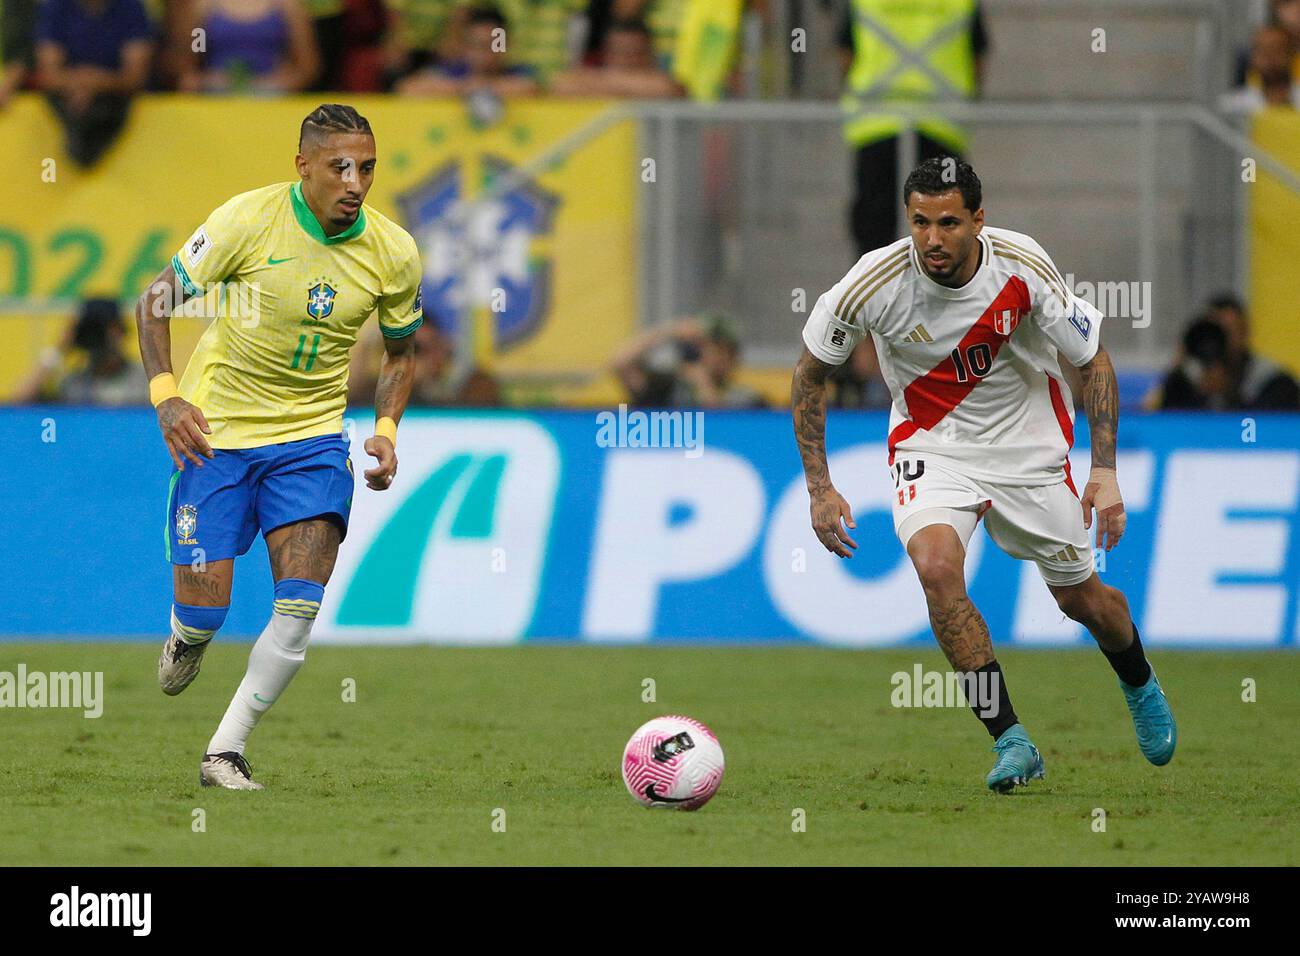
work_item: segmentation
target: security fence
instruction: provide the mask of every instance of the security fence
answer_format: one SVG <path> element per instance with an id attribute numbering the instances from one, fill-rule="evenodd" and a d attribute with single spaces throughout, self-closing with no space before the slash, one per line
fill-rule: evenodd
<path id="1" fill-rule="evenodd" d="M 1222 290 L 1246 291 L 1248 274 L 1247 214 L 1251 184 L 1242 180 L 1242 159 L 1248 157 L 1297 193 L 1300 182 L 1288 168 L 1251 144 L 1230 120 L 1192 104 L 948 104 L 941 110 L 969 131 L 969 158 L 983 180 L 987 223 L 1034 235 L 1080 292 L 1108 312 L 1107 345 L 1120 361 L 1141 367 L 1164 364 L 1191 314 L 1209 295 Z M 703 107 L 675 102 L 638 105 L 642 154 L 654 162 L 655 180 L 641 185 L 640 316 L 643 324 L 703 310 L 723 310 L 743 329 L 749 363 L 787 363 L 798 349 L 798 329 L 816 297 L 842 276 L 858 257 L 847 228 L 853 155 L 840 136 L 842 113 L 833 103 L 752 103 Z M 905 142 L 899 153 L 899 183 L 916 153 Z M 898 236 L 905 235 L 900 195 Z"/>

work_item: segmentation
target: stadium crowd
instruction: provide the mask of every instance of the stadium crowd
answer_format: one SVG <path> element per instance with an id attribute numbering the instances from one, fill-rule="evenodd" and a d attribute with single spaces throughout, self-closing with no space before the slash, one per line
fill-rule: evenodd
<path id="1" fill-rule="evenodd" d="M 1250 48 L 1238 52 L 1234 90 L 1221 97 L 1221 108 L 1239 112 L 1254 113 L 1267 107 L 1293 109 L 1300 107 L 1300 0 L 1270 0 L 1268 19 L 1254 31 Z"/>
<path id="2" fill-rule="evenodd" d="M 428 0 L 6 0 L 0 9 L 0 109 L 18 89 L 44 92 L 67 130 L 69 154 L 83 166 L 93 165 L 123 128 L 132 96 L 145 90 L 262 95 L 312 91 L 438 96 L 487 91 L 498 96 L 533 95 L 715 98 L 724 84 L 740 42 L 739 13 L 745 7 L 766 14 L 764 0 Z"/>
<path id="3" fill-rule="evenodd" d="M 767 30 L 775 26 L 766 0 L 116 0 L 5 0 L 0 7 L 0 110 L 17 89 L 42 92 L 65 129 L 68 153 L 79 165 L 94 166 L 124 126 L 133 94 L 148 90 L 265 96 L 311 91 L 464 97 L 467 102 L 533 95 L 713 99 L 735 90 L 740 11 L 751 10 Z M 1300 409 L 1300 386 L 1282 367 L 1251 349 L 1247 307 L 1233 294 L 1221 294 L 1190 322 L 1169 369 L 1140 401 L 1151 409 Z M 617 349 L 606 369 L 621 385 L 630 403 L 644 406 L 759 407 L 763 396 L 738 383 L 743 335 L 721 315 L 702 314 L 652 327 Z M 86 302 L 64 336 L 12 396 L 16 401 L 144 402 L 138 369 L 105 302 Z M 896 117 L 850 114 L 843 133 L 854 158 L 847 228 L 860 254 L 894 240 L 897 228 L 896 164 L 902 130 Z M 1246 113 L 1300 105 L 1300 0 L 1260 0 L 1266 16 L 1236 60 L 1235 88 L 1219 102 L 1223 109 Z M 488 369 L 456 364 L 453 339 L 430 323 L 420 331 L 421 377 L 413 404 L 494 405 L 503 402 L 503 388 Z M 901 25 L 865 14 L 865 5 L 843 0 L 838 42 L 844 102 L 871 101 L 891 79 L 880 52 Z M 991 42 L 980 3 L 971 0 L 969 23 L 960 41 L 927 51 L 929 82 L 904 91 L 915 101 L 979 97 Z M 830 403 L 843 408 L 887 408 L 890 400 L 869 338 L 830 379 Z M 940 154 L 970 157 L 964 130 L 938 118 L 918 123 L 918 160 Z M 364 404 L 372 394 L 380 346 L 363 340 L 351 400 Z"/>
<path id="4" fill-rule="evenodd" d="M 712 99 L 735 57 L 740 35 L 732 16 L 730 34 L 717 29 L 720 8 L 767 10 L 764 2 L 697 0 L 471 0 L 5 0 L 0 11 L 0 110 L 19 89 L 43 93 L 65 130 L 67 154 L 82 167 L 94 167 L 126 124 L 133 95 L 147 91 L 266 96 L 311 91 L 429 96 L 499 97 L 539 95 L 664 98 L 692 95 Z M 139 365 L 122 344 L 129 331 L 106 300 L 83 302 L 59 344 L 44 350 L 36 367 L 9 397 L 16 402 L 59 401 L 110 405 L 143 403 Z M 502 400 L 498 383 L 484 368 L 454 369 L 452 338 L 429 322 L 418 334 L 420 377 L 412 404 L 493 406 Z M 369 401 L 378 367 L 379 343 L 364 341 L 351 389 L 354 402 Z"/>

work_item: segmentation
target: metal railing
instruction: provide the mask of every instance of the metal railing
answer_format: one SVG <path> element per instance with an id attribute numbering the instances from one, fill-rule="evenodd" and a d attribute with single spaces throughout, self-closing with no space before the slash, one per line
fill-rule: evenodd
<path id="1" fill-rule="evenodd" d="M 969 158 L 984 181 L 988 222 L 1031 234 L 1047 248 L 1061 272 L 1080 282 L 1136 282 L 1149 292 L 1150 314 L 1108 324 L 1108 346 L 1121 362 L 1148 366 L 1165 364 L 1186 321 L 1206 297 L 1227 287 L 1244 293 L 1248 271 L 1248 186 L 1240 181 L 1239 160 L 1246 156 L 1299 195 L 1300 177 L 1222 117 L 1196 104 L 1047 104 L 959 103 L 928 109 L 964 125 L 970 136 Z M 641 320 L 644 324 L 705 309 L 727 311 L 742 328 L 750 364 L 781 364 L 793 358 L 806 308 L 858 258 L 848 235 L 851 148 L 839 138 L 844 115 L 834 104 L 795 102 L 734 102 L 711 107 L 675 102 L 637 104 L 644 155 L 661 157 L 659 183 L 642 187 Z M 900 185 L 916 152 L 904 134 L 898 172 Z M 791 309 L 803 290 L 804 314 Z"/>

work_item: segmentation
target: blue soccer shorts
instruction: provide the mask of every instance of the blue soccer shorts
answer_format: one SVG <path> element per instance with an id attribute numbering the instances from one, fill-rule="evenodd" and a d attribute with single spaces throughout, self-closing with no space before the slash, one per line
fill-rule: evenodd
<path id="1" fill-rule="evenodd" d="M 167 560 L 176 565 L 190 564 L 200 556 L 207 562 L 228 559 L 245 554 L 260 530 L 264 534 L 290 523 L 320 517 L 335 519 L 345 537 L 354 487 L 348 441 L 341 435 L 330 435 L 248 449 L 214 449 L 215 457 L 199 467 L 188 461 L 184 471 L 173 468 L 168 491 L 166 539 Z"/>

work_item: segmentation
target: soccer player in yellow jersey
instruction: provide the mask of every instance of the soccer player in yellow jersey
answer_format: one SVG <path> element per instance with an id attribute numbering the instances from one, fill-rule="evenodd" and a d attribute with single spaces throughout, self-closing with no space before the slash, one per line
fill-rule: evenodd
<path id="1" fill-rule="evenodd" d="M 296 166 L 299 179 L 239 194 L 214 211 L 138 301 L 137 314 L 141 352 L 164 441 L 175 464 L 167 496 L 167 556 L 173 567 L 174 597 L 170 632 L 159 662 L 159 681 L 165 694 L 178 695 L 196 676 L 206 648 L 228 612 L 234 562 L 262 531 L 276 587 L 272 618 L 252 648 L 245 675 L 201 761 L 200 783 L 235 789 L 259 789 L 243 751 L 258 720 L 281 695 L 304 660 L 311 628 L 347 527 L 354 482 L 343 425 L 350 351 L 365 320 L 377 311 L 386 350 L 377 387 L 374 434 L 363 446 L 378 462 L 363 474 L 370 490 L 387 490 L 397 473 L 396 428 L 411 392 L 415 331 L 422 322 L 420 253 L 409 233 L 364 204 L 376 166 L 376 145 L 368 122 L 351 107 L 331 104 L 318 107 L 302 123 Z M 171 368 L 169 318 L 176 303 L 210 292 L 217 285 L 230 308 L 207 328 L 178 385 Z"/>

